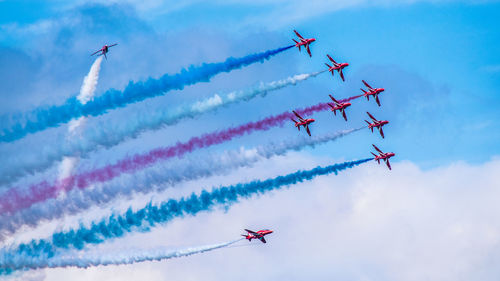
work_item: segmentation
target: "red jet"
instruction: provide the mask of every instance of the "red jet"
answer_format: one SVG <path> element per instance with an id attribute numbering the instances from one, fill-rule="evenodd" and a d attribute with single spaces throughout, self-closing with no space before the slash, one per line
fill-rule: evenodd
<path id="1" fill-rule="evenodd" d="M 391 167 L 389 162 L 389 158 L 390 158 L 396 155 L 393 152 L 383 153 L 379 148 L 372 144 L 375 149 L 379 152 L 379 155 L 377 155 L 372 152 L 372 153 L 375 157 L 374 160 L 376 160 L 380 165 L 380 160 L 384 160 L 390 171 L 391 169 Z"/>
<path id="2" fill-rule="evenodd" d="M 325 63 L 326 66 L 330 68 L 329 69 L 328 71 L 332 73 L 332 76 L 334 76 L 334 71 L 337 70 L 342 80 L 345 81 L 342 69 L 350 65 L 347 63 L 338 63 L 331 57 L 327 54 L 328 59 L 333 63 L 333 66 L 328 65 L 330 64 Z"/>
<path id="3" fill-rule="evenodd" d="M 368 91 L 366 91 L 363 89 L 361 89 L 364 93 L 363 97 L 364 95 L 369 101 L 369 95 L 374 96 L 375 99 L 378 105 L 380 106 L 380 102 L 378 96 L 381 93 L 386 90 L 383 88 L 372 88 L 366 81 L 362 80 L 362 81 L 367 88 L 368 86 Z"/>
<path id="4" fill-rule="evenodd" d="M 295 34 L 299 37 L 300 41 L 301 42 L 299 42 L 294 39 L 292 39 L 296 44 L 295 46 L 299 48 L 299 52 L 301 50 L 301 46 L 304 46 L 311 58 L 312 56 L 309 46 L 309 44 L 317 40 L 314 38 L 310 38 L 306 39 L 301 36 L 296 30 L 294 30 Z"/>
<path id="5" fill-rule="evenodd" d="M 118 44 L 116 43 L 111 45 L 107 46 L 109 45 L 104 45 L 102 48 L 91 55 L 92 56 L 100 52 L 102 52 L 97 56 L 105 55 L 103 56 L 107 59 L 106 53 L 108 53 L 110 47 L 116 46 Z"/>
<path id="6" fill-rule="evenodd" d="M 315 122 L 315 119 L 309 118 L 311 119 L 305 119 L 300 116 L 297 112 L 293 111 L 293 112 L 297 117 L 299 120 L 298 122 L 292 118 L 290 119 L 295 122 L 295 127 L 297 127 L 300 132 L 300 126 L 304 126 L 305 129 L 309 136 L 311 136 L 309 125 L 310 123 Z"/>
<path id="7" fill-rule="evenodd" d="M 370 123 L 370 122 L 366 120 L 364 121 L 368 123 L 368 127 L 373 133 L 373 128 L 378 128 L 379 132 L 383 139 L 384 138 L 384 134 L 382 128 L 385 125 L 389 123 L 389 121 L 385 120 L 378 120 L 373 117 L 368 111 L 367 113 L 371 119 L 372 119 L 373 123 Z"/>
<path id="8" fill-rule="evenodd" d="M 246 229 L 244 230 L 248 233 L 247 234 L 243 234 L 244 237 L 251 242 L 252 239 L 259 239 L 262 243 L 266 243 L 266 241 L 264 238 L 264 236 L 270 234 L 274 232 L 271 230 L 260 230 L 256 232 Z"/>
<path id="9" fill-rule="evenodd" d="M 331 111 L 336 115 L 336 110 L 339 110 L 342 114 L 346 122 L 347 120 L 345 109 L 350 106 L 351 106 L 351 103 L 347 102 L 344 102 L 342 103 L 338 101 L 331 95 L 329 95 L 329 96 L 335 104 L 335 106 L 329 103 L 327 104 L 331 107 Z"/>

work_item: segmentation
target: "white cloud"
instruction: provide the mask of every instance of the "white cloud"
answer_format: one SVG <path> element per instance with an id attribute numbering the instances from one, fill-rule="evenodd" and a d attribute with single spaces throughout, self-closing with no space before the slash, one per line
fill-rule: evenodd
<path id="1" fill-rule="evenodd" d="M 456 163 L 424 172 L 410 162 L 394 163 L 392 173 L 373 162 L 335 176 L 322 177 L 260 198 L 244 201 L 225 212 L 220 211 L 180 220 L 146 234 L 136 234 L 100 247 L 104 250 L 131 247 L 152 247 L 159 244 L 178 247 L 223 241 L 237 236 L 243 228 L 271 228 L 275 230 L 266 244 L 242 242 L 241 246 L 192 257 L 157 263 L 146 263 L 129 266 L 92 268 L 87 270 L 67 269 L 46 270 L 47 280 L 66 280 L 67 276 L 72 276 L 72 280 L 249 280 L 324 280 L 328 279 L 365 280 L 497 280 L 499 271 L 495 265 L 500 259 L 500 207 L 497 203 L 500 193 L 500 158 L 475 166 L 464 163 Z M 196 189 L 210 183 L 225 184 L 250 179 L 257 175 L 262 178 L 292 171 L 298 168 L 308 168 L 320 163 L 326 164 L 332 160 L 314 158 L 295 153 L 285 157 L 279 157 L 251 169 L 239 170 L 229 177 L 218 177 L 188 184 Z"/>

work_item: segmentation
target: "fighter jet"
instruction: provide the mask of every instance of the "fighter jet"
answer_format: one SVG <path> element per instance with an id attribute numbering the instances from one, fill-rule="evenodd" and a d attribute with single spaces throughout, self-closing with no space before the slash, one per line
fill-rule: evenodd
<path id="1" fill-rule="evenodd" d="M 368 86 L 368 91 L 361 89 L 362 90 L 364 94 L 362 95 L 365 96 L 369 101 L 369 96 L 374 96 L 374 97 L 376 101 L 379 106 L 381 105 L 379 100 L 378 95 L 384 91 L 386 90 L 383 88 L 373 88 L 364 80 L 362 80 L 362 81 L 367 88 Z"/>
<path id="2" fill-rule="evenodd" d="M 337 70 L 342 80 L 345 81 L 342 69 L 350 65 L 347 63 L 338 63 L 331 57 L 327 54 L 328 59 L 333 63 L 333 66 L 331 66 L 327 63 L 324 64 L 330 69 L 328 71 L 332 73 L 332 76 L 334 76 L 334 71 Z"/>
<path id="3" fill-rule="evenodd" d="M 264 236 L 270 234 L 274 232 L 271 230 L 260 230 L 256 232 L 246 229 L 244 230 L 248 233 L 246 234 L 241 235 L 245 237 L 245 239 L 246 239 L 250 241 L 253 239 L 259 239 L 262 243 L 266 243 L 266 241 L 264 238 Z"/>
<path id="4" fill-rule="evenodd" d="M 110 45 L 105 45 L 99 50 L 92 54 L 90 55 L 92 56 L 100 52 L 101 53 L 97 55 L 99 56 L 104 55 L 105 58 L 107 59 L 106 53 L 107 54 L 109 50 L 109 48 L 110 48 L 117 45 L 117 43 Z"/>
<path id="5" fill-rule="evenodd" d="M 295 127 L 297 127 L 300 132 L 300 126 L 303 126 L 306 130 L 306 131 L 310 137 L 311 135 L 309 125 L 310 123 L 315 122 L 315 119 L 309 118 L 311 119 L 305 119 L 300 116 L 297 112 L 293 111 L 293 112 L 297 118 L 300 120 L 298 121 L 297 121 L 292 118 L 291 119 L 294 123 L 295 121 Z"/>
<path id="6" fill-rule="evenodd" d="M 390 171 L 391 169 L 390 163 L 388 159 L 396 155 L 394 154 L 396 153 L 390 152 L 386 153 L 382 152 L 379 148 L 372 144 L 379 154 L 380 155 L 377 155 L 372 152 L 370 153 L 375 156 L 374 160 L 378 162 L 380 165 L 380 160 L 386 161 L 385 162 L 388 167 Z"/>
<path id="7" fill-rule="evenodd" d="M 385 120 L 378 120 L 373 117 L 369 112 L 367 112 L 368 116 L 372 119 L 373 123 L 370 123 L 370 122 L 366 120 L 364 121 L 368 123 L 368 128 L 371 129 L 372 133 L 374 131 L 373 128 L 378 128 L 380 134 L 384 139 L 384 134 L 382 128 L 385 125 L 389 123 L 389 121 Z"/>
<path id="8" fill-rule="evenodd" d="M 306 39 L 301 36 L 296 30 L 294 30 L 295 34 L 299 37 L 300 42 L 299 42 L 294 39 L 291 39 L 296 43 L 295 46 L 299 48 L 299 51 L 301 51 L 301 46 L 304 46 L 306 49 L 310 57 L 312 57 L 312 55 L 309 47 L 310 46 L 308 45 L 317 40 L 314 38 L 310 38 Z"/>
<path id="9" fill-rule="evenodd" d="M 347 120 L 345 109 L 350 106 L 351 106 L 351 103 L 347 102 L 340 102 L 335 99 L 332 95 L 329 95 L 330 99 L 331 98 L 335 105 L 333 105 L 329 103 L 327 104 L 331 107 L 331 111 L 336 115 L 336 110 L 339 110 L 342 114 L 346 122 Z"/>

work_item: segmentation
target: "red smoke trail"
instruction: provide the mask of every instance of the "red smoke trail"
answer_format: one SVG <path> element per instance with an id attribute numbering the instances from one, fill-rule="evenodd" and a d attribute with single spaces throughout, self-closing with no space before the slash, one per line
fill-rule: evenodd
<path id="1" fill-rule="evenodd" d="M 68 177 L 59 181 L 52 185 L 45 181 L 30 186 L 27 192 L 20 191 L 20 188 L 11 188 L 3 194 L 0 199 L 0 213 L 12 212 L 29 207 L 34 204 L 52 198 L 56 198 L 59 191 L 63 190 L 68 191 L 76 187 L 80 189 L 84 189 L 92 184 L 109 181 L 123 173 L 131 173 L 145 168 L 159 161 L 175 157 L 179 157 L 194 150 L 204 148 L 231 140 L 236 137 L 251 133 L 255 131 L 264 131 L 276 126 L 280 126 L 294 116 L 291 112 L 286 112 L 273 116 L 255 122 L 251 122 L 235 127 L 216 132 L 209 133 L 192 138 L 186 142 L 179 142 L 172 146 L 155 149 L 143 154 L 138 154 L 121 160 L 114 164 L 109 165 L 93 170 Z M 302 109 L 297 109 L 296 112 L 305 116 L 310 115 L 316 112 L 327 110 L 329 107 L 327 103 L 320 103 L 316 105 Z M 360 97 L 361 96 L 355 96 L 339 101 L 344 102 Z"/>

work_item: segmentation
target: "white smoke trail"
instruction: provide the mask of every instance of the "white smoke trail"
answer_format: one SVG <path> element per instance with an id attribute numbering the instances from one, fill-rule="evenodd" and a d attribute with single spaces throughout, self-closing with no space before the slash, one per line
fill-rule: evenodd
<path id="1" fill-rule="evenodd" d="M 99 75 L 100 70 L 102 61 L 102 57 L 98 57 L 93 64 L 88 74 L 84 79 L 82 86 L 80 90 L 80 94 L 77 97 L 81 104 L 85 104 L 93 99 L 98 81 Z"/>
<path id="2" fill-rule="evenodd" d="M 98 57 L 94 62 L 91 67 L 89 73 L 85 77 L 81 87 L 79 95 L 77 97 L 81 104 L 85 104 L 93 99 L 97 85 L 102 61 L 102 57 Z M 79 162 L 79 158 L 75 156 L 64 156 L 59 166 L 58 181 L 66 178 L 72 174 L 74 169 Z M 68 133 L 66 141 L 70 140 L 76 137 L 76 135 L 80 135 L 83 131 L 84 126 L 86 122 L 86 117 L 83 116 L 79 118 L 70 122 L 68 126 Z M 63 190 L 59 190 L 61 196 Z"/>
<path id="3" fill-rule="evenodd" d="M 1 264 L 0 268 L 8 268 L 14 270 L 21 270 L 45 268 L 71 267 L 86 268 L 96 266 L 119 265 L 131 264 L 149 261 L 160 261 L 169 259 L 189 256 L 223 248 L 243 240 L 243 238 L 231 241 L 217 244 L 189 248 L 177 250 L 173 250 L 165 248 L 157 248 L 148 251 L 140 250 L 127 250 L 119 253 L 80 251 L 70 251 L 63 254 L 51 258 L 43 257 L 34 257 L 28 260 L 17 261 L 12 264 Z"/>
<path id="4" fill-rule="evenodd" d="M 58 174 L 58 179 L 60 180 L 66 178 L 71 175 L 74 167 L 78 164 L 79 158 L 75 157 L 64 157 L 60 164 Z"/>
<path id="5" fill-rule="evenodd" d="M 97 185 L 90 189 L 83 191 L 76 189 L 68 192 L 66 198 L 50 199 L 42 203 L 37 203 L 28 208 L 7 216 L 0 216 L 0 230 L 3 235 L 14 232 L 23 225 L 36 226 L 41 222 L 80 212 L 93 206 L 107 203 L 117 198 L 127 198 L 137 193 L 159 192 L 180 182 L 198 179 L 215 175 L 225 174 L 237 168 L 250 166 L 259 161 L 287 153 L 289 151 L 295 151 L 332 141 L 365 128 L 361 128 L 346 130 L 314 137 L 302 136 L 295 139 L 274 144 L 272 143 L 251 149 L 243 149 L 227 151 L 219 155 L 189 156 L 178 160 L 170 166 L 163 163 L 134 174 L 126 174 L 112 181 Z"/>
<path id="6" fill-rule="evenodd" d="M 65 155 L 79 155 L 83 157 L 90 152 L 102 148 L 109 148 L 126 140 L 138 137 L 141 133 L 151 130 L 155 130 L 167 125 L 172 125 L 186 118 L 193 118 L 202 114 L 239 102 L 249 100 L 258 96 L 264 97 L 270 92 L 292 85 L 316 76 L 326 71 L 296 75 L 280 80 L 267 83 L 263 83 L 251 88 L 232 92 L 225 95 L 216 94 L 211 97 L 187 106 L 181 106 L 171 110 L 143 111 L 129 118 L 128 123 L 121 120 L 102 124 L 98 127 L 88 128 L 82 138 L 76 138 L 60 143 L 55 143 L 43 150 L 18 152 L 5 160 L 10 164 L 0 168 L 0 182 L 10 182 L 26 174 L 43 171 L 56 161 L 61 161 Z M 36 157 L 32 156 L 35 152 Z M 27 155 L 20 154 L 27 153 Z"/>

